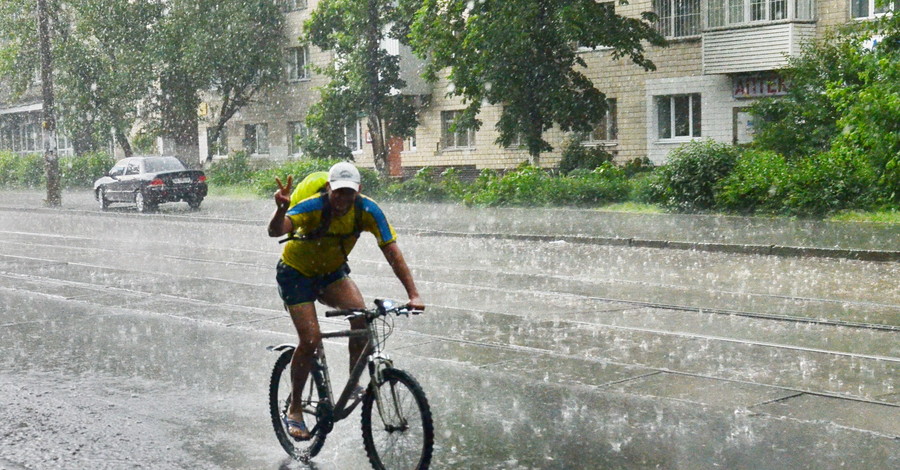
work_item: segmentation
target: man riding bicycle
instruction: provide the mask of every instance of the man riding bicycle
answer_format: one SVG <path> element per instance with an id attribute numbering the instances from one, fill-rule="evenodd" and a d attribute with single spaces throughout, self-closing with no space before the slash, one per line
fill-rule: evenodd
<path id="1" fill-rule="evenodd" d="M 292 176 L 284 184 L 277 178 L 278 189 L 274 194 L 276 209 L 268 225 L 268 236 L 276 237 L 291 233 L 278 263 L 276 277 L 280 294 L 299 336 L 299 342 L 291 361 L 291 375 L 293 391 L 289 408 L 284 420 L 289 434 L 296 439 L 310 439 L 310 433 L 303 419 L 300 398 L 312 365 L 314 354 L 321 341 L 321 334 L 316 314 L 314 301 L 339 309 L 363 309 L 365 305 L 362 295 L 350 275 L 347 258 L 363 230 L 375 235 L 383 254 L 407 292 L 410 309 L 424 310 L 424 305 L 420 298 L 410 271 L 396 242 L 396 233 L 376 203 L 360 193 L 360 173 L 354 165 L 342 161 L 330 169 L 324 193 L 313 195 L 290 207 Z M 365 338 L 355 337 L 349 340 L 350 369 L 364 353 Z M 351 329 L 365 329 L 365 320 L 360 318 L 351 322 Z M 363 390 L 358 385 L 356 393 L 361 394 Z"/>

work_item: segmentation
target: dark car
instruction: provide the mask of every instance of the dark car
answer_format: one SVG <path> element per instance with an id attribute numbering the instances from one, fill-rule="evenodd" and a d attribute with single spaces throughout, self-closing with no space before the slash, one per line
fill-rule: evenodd
<path id="1" fill-rule="evenodd" d="M 186 201 L 193 210 L 199 208 L 208 191 L 205 174 L 200 170 L 188 170 L 177 157 L 167 156 L 145 156 L 126 158 L 118 161 L 108 173 L 94 183 L 95 196 L 100 205 L 101 210 L 105 210 L 111 203 L 124 203 L 135 204 L 139 212 L 149 212 L 155 210 L 160 203 Z"/>

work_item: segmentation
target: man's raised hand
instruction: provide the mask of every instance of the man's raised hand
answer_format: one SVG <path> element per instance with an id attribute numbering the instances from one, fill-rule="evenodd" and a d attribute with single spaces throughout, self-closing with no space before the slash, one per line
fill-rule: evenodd
<path id="1" fill-rule="evenodd" d="M 274 195 L 276 206 L 280 209 L 287 209 L 290 203 L 291 191 L 292 183 L 293 179 L 292 175 L 289 175 L 284 185 L 278 176 L 275 178 L 278 188 Z"/>

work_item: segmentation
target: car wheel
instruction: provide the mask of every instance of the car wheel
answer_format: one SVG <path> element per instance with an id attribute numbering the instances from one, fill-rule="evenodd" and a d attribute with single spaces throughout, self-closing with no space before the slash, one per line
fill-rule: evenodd
<path id="1" fill-rule="evenodd" d="M 203 200 L 203 198 L 190 198 L 186 200 L 188 204 L 191 209 L 195 210 L 199 209 L 200 206 Z"/>
<path id="2" fill-rule="evenodd" d="M 138 212 L 145 213 L 151 212 L 156 209 L 156 205 L 147 200 L 142 192 L 139 191 L 135 193 L 134 202 L 138 211 Z"/>
<path id="3" fill-rule="evenodd" d="M 99 187 L 96 193 L 96 197 L 99 204 L 100 211 L 105 211 L 109 206 L 109 201 L 106 197 L 106 193 L 105 188 Z"/>

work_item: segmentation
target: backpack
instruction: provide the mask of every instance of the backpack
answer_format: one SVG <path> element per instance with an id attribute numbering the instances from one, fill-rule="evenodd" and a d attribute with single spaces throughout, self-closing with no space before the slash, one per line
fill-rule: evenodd
<path id="1" fill-rule="evenodd" d="M 314 195 L 325 191 L 325 188 L 328 182 L 328 172 L 324 171 L 310 173 L 295 188 L 291 195 L 290 204 L 290 208 L 301 201 Z"/>
<path id="2" fill-rule="evenodd" d="M 332 218 L 329 204 L 324 205 L 320 225 L 310 233 L 302 234 L 292 232 L 284 239 L 278 243 L 284 243 L 291 240 L 313 240 L 325 237 L 339 238 L 342 240 L 352 237 L 358 238 L 362 232 L 362 200 L 357 193 L 354 203 L 354 231 L 348 234 L 327 234 Z M 328 180 L 328 171 L 319 171 L 307 175 L 297 186 L 291 195 L 290 208 L 301 201 L 317 194 L 321 197 L 325 197 L 326 187 Z M 349 253 L 344 252 L 345 259 Z M 342 242 L 341 244 L 342 251 L 344 248 Z"/>

